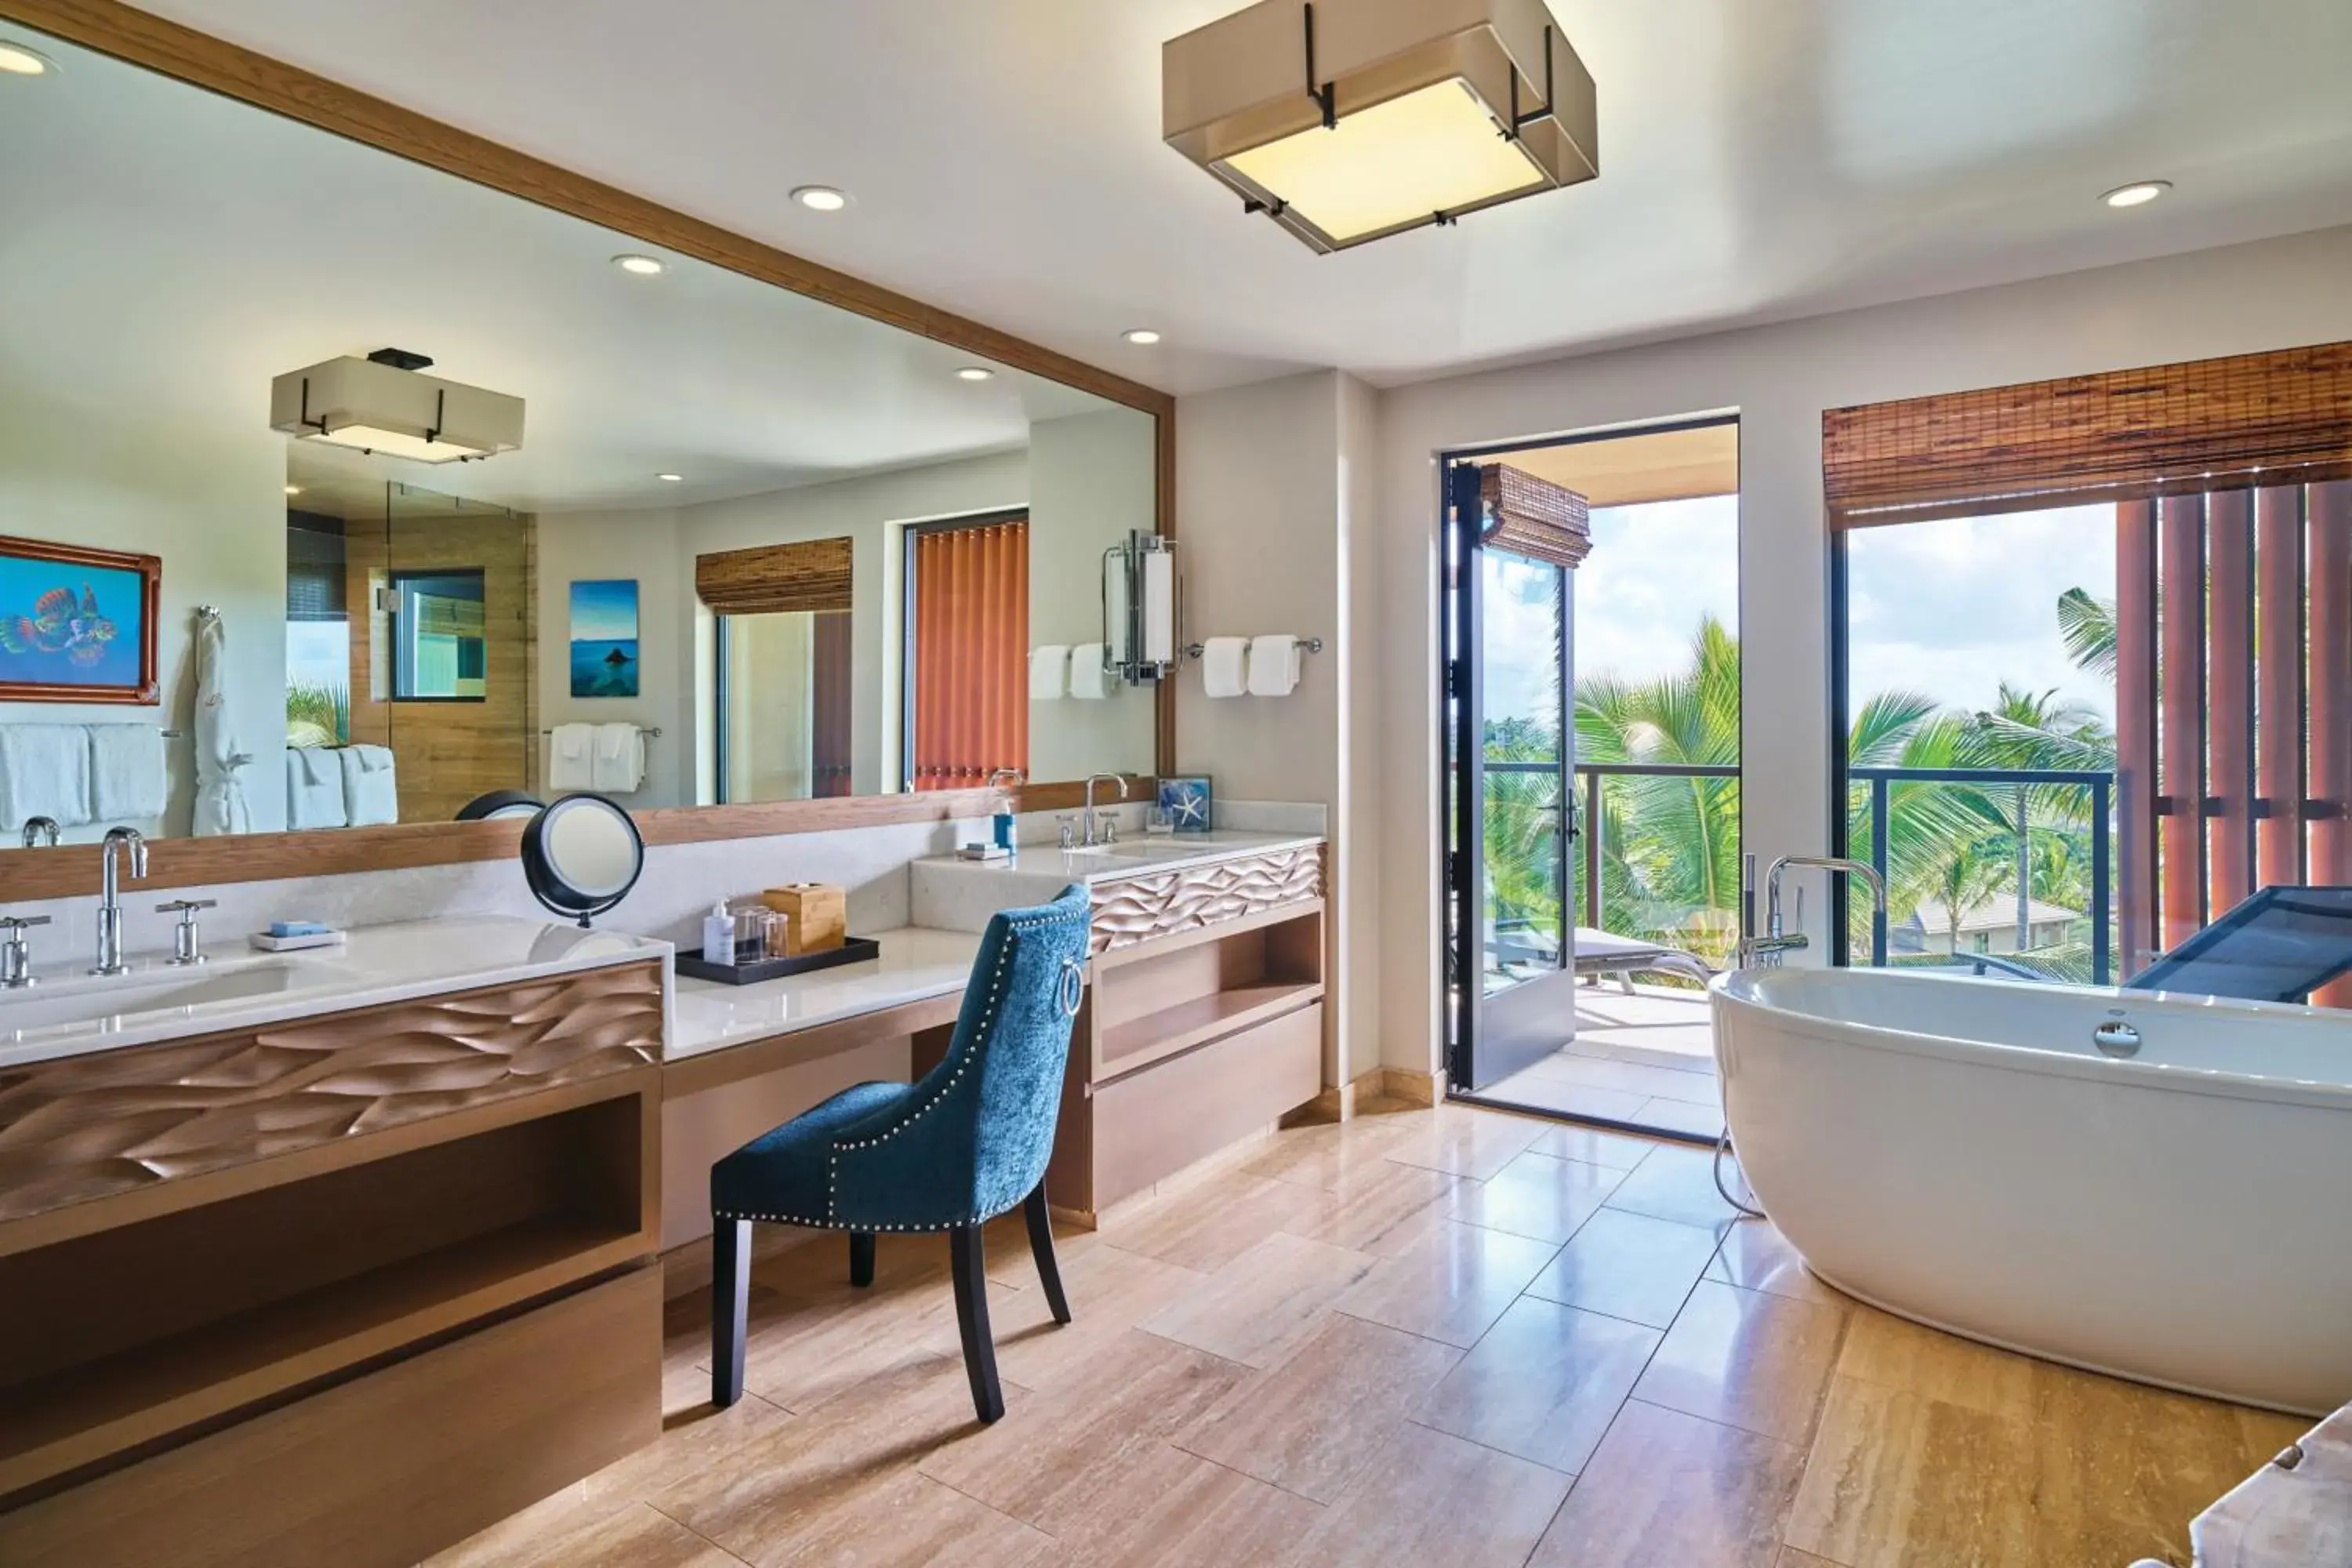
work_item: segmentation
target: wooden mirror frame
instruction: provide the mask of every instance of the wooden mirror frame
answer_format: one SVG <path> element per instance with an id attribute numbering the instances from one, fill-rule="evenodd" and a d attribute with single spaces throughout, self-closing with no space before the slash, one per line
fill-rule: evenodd
<path id="1" fill-rule="evenodd" d="M 775 248 L 283 62 L 112 0 L 0 0 L 0 19 L 753 279 L 1091 394 L 1155 418 L 1157 528 L 1174 534 L 1175 398 L 1171 395 L 856 278 Z M 517 856 L 523 824 L 508 820 L 155 839 L 146 887 L 174 887 L 415 868 Z M 646 808 L 633 812 L 648 847 L 985 816 L 991 795 L 982 789 L 724 805 Z M 80 896 L 97 888 L 99 847 L 79 845 L 0 856 L 0 895 L 11 900 Z M 1164 774 L 1175 766 L 1175 689 L 1164 680 L 1157 689 L 1156 769 Z M 1078 805 L 1082 784 L 1045 782 L 1019 792 L 1022 810 L 1053 810 Z"/>

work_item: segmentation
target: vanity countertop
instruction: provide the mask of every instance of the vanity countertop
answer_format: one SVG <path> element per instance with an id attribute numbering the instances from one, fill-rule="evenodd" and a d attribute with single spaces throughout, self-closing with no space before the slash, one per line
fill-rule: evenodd
<path id="1" fill-rule="evenodd" d="M 36 987 L 0 994 L 0 1068 L 518 983 L 641 961 L 668 959 L 668 942 L 608 931 L 502 916 L 457 916 L 353 929 L 340 946 L 270 954 L 225 943 L 201 967 L 175 968 L 161 954 L 137 955 L 130 974 L 100 978 L 68 967 L 41 972 Z"/>
<path id="2" fill-rule="evenodd" d="M 1250 857 L 1313 847 L 1325 842 L 1320 835 L 1219 831 L 1203 834 L 1168 835 L 1128 839 L 1094 850 L 1064 851 L 1052 845 L 1024 845 L 1017 862 L 981 862 L 949 855 L 919 859 L 909 867 L 914 918 L 926 928 L 980 931 L 995 910 L 1047 903 L 1073 881 L 1093 887 Z"/>
<path id="3" fill-rule="evenodd" d="M 676 1060 L 935 996 L 962 992 L 982 940 L 977 931 L 905 927 L 866 933 L 880 943 L 879 958 L 745 985 L 685 977 L 677 978 L 666 1059 Z"/>

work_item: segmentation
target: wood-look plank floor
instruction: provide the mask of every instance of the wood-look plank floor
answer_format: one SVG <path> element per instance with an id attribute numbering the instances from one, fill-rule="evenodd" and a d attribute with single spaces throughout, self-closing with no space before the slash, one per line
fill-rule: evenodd
<path id="1" fill-rule="evenodd" d="M 886 1237 L 873 1289 L 846 1286 L 845 1247 L 822 1241 L 757 1263 L 745 1401 L 722 1414 L 708 1406 L 706 1295 L 673 1302 L 661 1440 L 433 1560 L 432 1568 L 548 1568 L 582 1564 L 1217 1564 L 1608 1568 L 2074 1568 L 2147 1559 L 2186 1564 L 2188 1520 L 2298 1434 L 2305 1422 L 2145 1389 L 1955 1340 L 1860 1306 L 1815 1279 L 1768 1225 L 1737 1221 L 1715 1193 L 1704 1154 L 1685 1147 L 1454 1106 L 1378 1108 L 1349 1123 L 1291 1129 L 1239 1163 L 1061 1247 L 1076 1323 L 1053 1325 L 1014 1226 L 992 1230 L 989 1279 L 1009 1415 L 991 1428 L 971 1420 L 940 1239 Z"/>

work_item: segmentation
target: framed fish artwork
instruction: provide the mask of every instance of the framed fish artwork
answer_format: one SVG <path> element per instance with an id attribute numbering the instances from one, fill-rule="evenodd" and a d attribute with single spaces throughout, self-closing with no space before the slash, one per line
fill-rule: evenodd
<path id="1" fill-rule="evenodd" d="M 0 701 L 157 703 L 159 698 L 157 656 L 161 563 L 158 556 L 0 536 Z"/>

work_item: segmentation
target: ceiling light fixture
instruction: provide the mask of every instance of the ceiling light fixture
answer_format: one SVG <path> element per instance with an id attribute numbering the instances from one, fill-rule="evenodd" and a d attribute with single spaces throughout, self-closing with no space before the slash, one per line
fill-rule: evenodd
<path id="1" fill-rule="evenodd" d="M 284 493 L 289 497 L 295 497 L 302 494 L 302 487 L 293 484 L 287 484 L 284 488 Z"/>
<path id="2" fill-rule="evenodd" d="M 1126 342 L 1137 346 L 1153 346 L 1162 342 L 1162 334 L 1154 330 L 1139 328 L 1127 331 L 1121 335 Z"/>
<path id="3" fill-rule="evenodd" d="M 1262 212 L 1319 253 L 1343 248 L 1420 226 L 1450 225 L 1465 213 L 1597 177 L 1597 117 L 1593 80 L 1541 0 L 1452 0 L 1441 6 L 1404 0 L 1265 0 L 1163 45 L 1163 132 L 1166 142 L 1242 195 L 1246 212 Z"/>
<path id="4" fill-rule="evenodd" d="M 0 40 L 0 74 L 26 77 L 37 77 L 52 74 L 57 68 L 54 63 L 46 57 L 26 46 L 11 41 Z"/>
<path id="5" fill-rule="evenodd" d="M 656 475 L 656 479 L 664 482 L 674 483 L 684 483 L 684 476 L 680 474 L 672 472 L 663 472 Z"/>
<path id="6" fill-rule="evenodd" d="M 613 257 L 612 263 L 625 272 L 638 276 L 656 276 L 665 271 L 665 265 L 661 260 L 649 256 L 635 254 L 625 254 Z"/>
<path id="7" fill-rule="evenodd" d="M 2146 205 L 2158 199 L 2172 188 L 2170 181 L 2157 180 L 2137 182 L 2121 186 L 2105 193 L 2100 199 L 2108 206 L 2114 208 L 2127 208 Z"/>
<path id="8" fill-rule="evenodd" d="M 979 366 L 966 366 L 957 370 L 956 374 L 959 378 L 967 382 L 976 383 L 984 382 L 993 379 L 995 373 L 990 369 Z"/>
<path id="9" fill-rule="evenodd" d="M 387 347 L 362 359 L 341 357 L 277 377 L 272 384 L 270 426 L 298 437 L 433 464 L 481 458 L 519 448 L 522 440 L 524 405 L 521 399 L 420 374 L 433 361 L 422 355 Z"/>
<path id="10" fill-rule="evenodd" d="M 809 210 L 824 213 L 835 213 L 845 209 L 850 203 L 846 194 L 835 188 L 823 185 L 804 185 L 791 191 L 792 199 Z"/>

